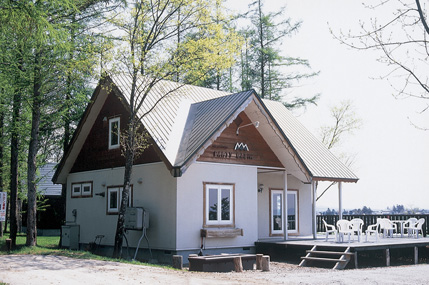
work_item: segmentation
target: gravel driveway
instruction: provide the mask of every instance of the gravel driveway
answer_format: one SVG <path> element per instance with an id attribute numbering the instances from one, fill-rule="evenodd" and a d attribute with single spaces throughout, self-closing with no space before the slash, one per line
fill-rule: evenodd
<path id="1" fill-rule="evenodd" d="M 181 271 L 156 267 L 144 266 L 102 261 L 76 259 L 60 256 L 19 255 L 0 256 L 0 281 L 10 284 L 143 284 L 402 284 L 429 284 L 429 264 L 342 270 L 337 270 L 314 268 L 302 268 L 292 264 L 271 262 L 271 272 L 252 271 L 223 273 L 212 273 L 190 272 L 186 270 Z"/>

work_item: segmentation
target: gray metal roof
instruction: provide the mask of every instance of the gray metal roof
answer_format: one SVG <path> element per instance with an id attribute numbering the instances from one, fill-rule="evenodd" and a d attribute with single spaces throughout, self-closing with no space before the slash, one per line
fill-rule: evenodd
<path id="1" fill-rule="evenodd" d="M 287 141 L 283 151 L 290 153 L 292 148 L 299 161 L 283 162 L 302 164 L 307 172 L 306 176 L 315 179 L 350 181 L 356 182 L 358 178 L 342 163 L 295 118 L 281 103 L 260 99 L 253 90 L 234 94 L 216 90 L 161 80 L 148 93 L 143 105 L 139 112 L 140 116 L 149 111 L 142 119 L 143 124 L 172 167 L 180 167 L 184 169 L 197 158 L 236 117 L 239 113 L 257 105 L 256 112 L 266 112 L 272 119 L 268 125 L 272 125 L 263 132 L 270 136 L 269 129 L 279 129 L 283 141 Z M 102 102 L 106 99 L 98 99 L 96 95 L 88 107 L 84 117 L 79 124 L 77 132 L 73 137 L 72 143 L 60 164 L 54 177 L 54 181 L 64 181 L 65 173 L 70 170 L 82 145 L 77 143 L 81 130 L 91 128 L 97 114 L 90 117 L 89 112 L 98 101 Z M 128 74 L 111 75 L 111 80 L 125 99 L 129 101 L 131 89 L 131 78 Z M 140 96 L 145 93 L 143 88 L 152 80 L 144 77 L 139 77 L 137 84 Z M 108 90 L 104 90 L 102 95 L 107 97 Z M 93 110 L 100 110 L 100 106 Z M 275 150 L 282 152 L 282 148 Z"/>
<path id="2" fill-rule="evenodd" d="M 172 92 L 159 102 L 153 110 L 143 118 L 143 123 L 161 150 L 168 152 L 172 141 L 176 140 L 176 148 L 173 147 L 172 155 L 167 156 L 172 166 L 181 166 L 194 156 L 214 134 L 228 119 L 232 119 L 233 114 L 254 92 L 253 90 L 234 94 L 216 90 L 168 81 L 159 81 L 148 95 L 146 103 L 141 110 L 141 114 L 146 112 L 165 94 Z M 273 118 L 284 135 L 298 155 L 312 177 L 324 180 L 339 179 L 349 181 L 358 181 L 357 176 L 335 156 L 300 123 L 282 103 L 265 99 L 261 101 Z M 125 75 L 114 75 L 112 80 L 126 98 L 129 98 L 131 81 L 130 77 Z M 147 79 L 139 76 L 138 85 L 144 86 Z M 181 111 L 180 104 L 189 101 L 189 107 Z M 178 126 L 180 136 L 173 138 L 173 130 Z M 180 111 L 187 112 L 187 116 L 179 116 Z"/>
<path id="3" fill-rule="evenodd" d="M 178 155 L 176 159 L 175 166 L 181 166 L 185 163 L 218 131 L 220 127 L 225 126 L 228 120 L 231 119 L 233 113 L 243 106 L 243 105 L 255 91 L 252 90 L 229 95 L 210 100 L 192 104 L 189 113 L 184 133 L 180 145 Z"/>
<path id="4" fill-rule="evenodd" d="M 37 176 L 37 184 L 36 182 L 37 191 L 44 195 L 53 196 L 61 196 L 62 189 L 61 185 L 55 184 L 51 181 L 53 176 L 55 172 L 54 166 L 57 164 L 53 163 L 48 163 L 39 168 L 39 173 Z"/>
<path id="5" fill-rule="evenodd" d="M 340 178 L 344 180 L 357 181 L 358 177 L 334 155 L 310 132 L 288 111 L 282 103 L 268 100 L 263 100 L 263 101 L 273 117 L 280 127 L 284 134 L 288 139 L 310 172 L 311 176 L 314 178 L 324 179 L 328 180 L 334 178 Z"/>
<path id="6" fill-rule="evenodd" d="M 145 99 L 145 103 L 140 110 L 140 115 L 143 115 L 155 105 L 155 108 L 142 118 L 143 123 L 161 150 L 166 150 L 169 141 L 171 133 L 176 122 L 178 115 L 180 103 L 185 100 L 195 103 L 208 100 L 231 94 L 226 92 L 200 87 L 182 84 L 166 80 L 162 80 L 156 84 Z M 128 75 L 121 74 L 110 76 L 114 83 L 120 90 L 123 96 L 129 99 L 131 90 L 131 77 Z M 145 81 L 149 82 L 151 80 L 141 76 L 139 76 L 137 86 L 146 86 Z M 163 98 L 159 103 L 156 102 L 169 92 L 172 92 Z M 144 89 L 139 91 L 143 93 Z M 174 161 L 171 161 L 173 166 Z"/>

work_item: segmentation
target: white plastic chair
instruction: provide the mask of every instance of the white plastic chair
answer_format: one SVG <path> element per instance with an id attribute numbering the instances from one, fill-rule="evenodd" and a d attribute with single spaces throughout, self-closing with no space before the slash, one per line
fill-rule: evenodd
<path id="1" fill-rule="evenodd" d="M 374 233 L 376 238 L 376 242 L 378 242 L 379 228 L 380 226 L 379 219 L 377 219 L 377 223 L 372 225 L 369 225 L 366 230 L 365 232 L 366 236 L 366 242 L 368 242 L 368 236 L 370 236 L 372 232 L 373 233 Z"/>
<path id="2" fill-rule="evenodd" d="M 419 238 L 419 231 L 420 231 L 423 237 L 423 234 L 422 227 L 425 221 L 425 219 L 424 218 L 420 218 L 415 225 L 416 226 L 412 229 L 412 233 L 413 237 L 418 238 Z"/>
<path id="3" fill-rule="evenodd" d="M 342 219 L 343 220 L 338 220 L 336 226 L 337 224 L 338 232 L 338 242 L 344 242 L 344 235 L 348 235 L 348 242 L 350 242 L 350 237 L 353 236 L 353 231 L 351 228 L 351 226 L 350 221 Z"/>
<path id="4" fill-rule="evenodd" d="M 336 230 L 334 225 L 331 225 L 327 223 L 323 218 L 322 220 L 323 222 L 325 227 L 326 233 L 326 237 L 325 241 L 328 241 L 328 237 L 330 233 L 334 233 L 335 235 L 336 240 L 337 238 L 337 230 Z"/>
<path id="5" fill-rule="evenodd" d="M 359 218 L 355 218 L 350 221 L 350 226 L 353 232 L 353 233 L 357 233 L 358 237 L 358 240 L 360 243 L 361 239 L 362 231 L 362 227 L 364 223 L 365 222 L 361 219 Z"/>
<path id="6" fill-rule="evenodd" d="M 418 222 L 417 218 L 409 218 L 405 223 L 404 221 L 403 229 L 406 230 L 407 230 L 408 236 L 409 237 L 411 237 L 415 228 L 417 222 Z"/>
<path id="7" fill-rule="evenodd" d="M 386 237 L 388 233 L 392 238 L 393 236 L 393 232 L 396 232 L 397 234 L 397 225 L 388 219 L 386 218 L 381 218 L 379 219 L 380 229 L 383 233 L 383 237 Z"/>

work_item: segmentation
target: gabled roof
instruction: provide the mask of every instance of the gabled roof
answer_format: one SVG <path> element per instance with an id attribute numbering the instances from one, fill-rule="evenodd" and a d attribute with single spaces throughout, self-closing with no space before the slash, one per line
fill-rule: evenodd
<path id="1" fill-rule="evenodd" d="M 356 182 L 359 178 L 334 155 L 310 132 L 289 112 L 281 102 L 267 100 L 263 100 L 270 112 L 282 131 L 283 135 L 287 137 L 306 166 L 313 178 L 317 180 L 335 180 L 337 177 L 339 180 Z"/>
<path id="2" fill-rule="evenodd" d="M 243 105 L 247 101 L 249 104 L 249 100 L 254 91 L 250 90 L 210 100 L 192 104 L 190 108 L 189 113 L 181 141 L 178 154 L 174 165 L 179 168 L 189 161 L 196 152 L 200 150 L 215 133 L 220 133 L 219 128 L 227 125 L 228 120 L 234 117 L 233 114 L 240 110 L 244 109 Z"/>
<path id="3" fill-rule="evenodd" d="M 256 116 L 264 117 L 265 123 L 263 128 L 258 129 L 262 135 L 266 135 L 267 142 L 274 151 L 289 173 L 297 173 L 297 177 L 303 181 L 308 182 L 313 179 L 356 182 L 358 178 L 343 164 L 296 119 L 281 103 L 260 99 L 253 90 L 233 94 L 211 89 L 181 84 L 169 81 L 160 81 L 150 91 L 140 111 L 140 115 L 144 114 L 150 110 L 142 119 L 142 123 L 149 133 L 157 147 L 164 157 L 164 161 L 175 176 L 181 175 L 200 155 L 242 111 L 248 112 L 249 117 Z M 60 164 L 53 180 L 63 184 L 65 176 L 70 170 L 83 143 L 79 136 L 87 134 L 84 130 L 92 127 L 93 122 L 88 118 L 94 118 L 97 114 L 90 115 L 89 111 L 98 113 L 108 94 L 107 90 L 115 90 L 118 95 L 129 102 L 131 79 L 126 75 L 114 75 L 99 84 L 111 84 L 114 89 L 97 87 L 91 102 L 78 127 L 68 150 Z M 144 87 L 146 78 L 140 76 L 136 85 Z"/>

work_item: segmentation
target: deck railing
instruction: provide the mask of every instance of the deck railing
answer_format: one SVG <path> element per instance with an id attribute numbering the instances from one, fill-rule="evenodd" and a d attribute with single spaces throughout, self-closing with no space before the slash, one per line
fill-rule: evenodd
<path id="1" fill-rule="evenodd" d="M 368 225 L 372 225 L 376 223 L 377 218 L 387 218 L 393 221 L 398 220 L 406 220 L 413 217 L 418 219 L 423 218 L 426 220 L 422 227 L 423 235 L 426 236 L 429 234 L 429 228 L 428 224 L 429 220 L 429 215 L 422 215 L 400 214 L 387 214 L 385 215 L 343 215 L 343 219 L 350 220 L 354 218 L 361 218 L 364 222 L 363 228 L 363 232 L 365 231 Z M 339 215 L 317 215 L 316 218 L 317 228 L 317 232 L 324 232 L 325 228 L 322 219 L 323 219 L 329 224 L 336 225 L 336 223 L 339 219 Z M 398 230 L 399 232 L 399 227 Z"/>

